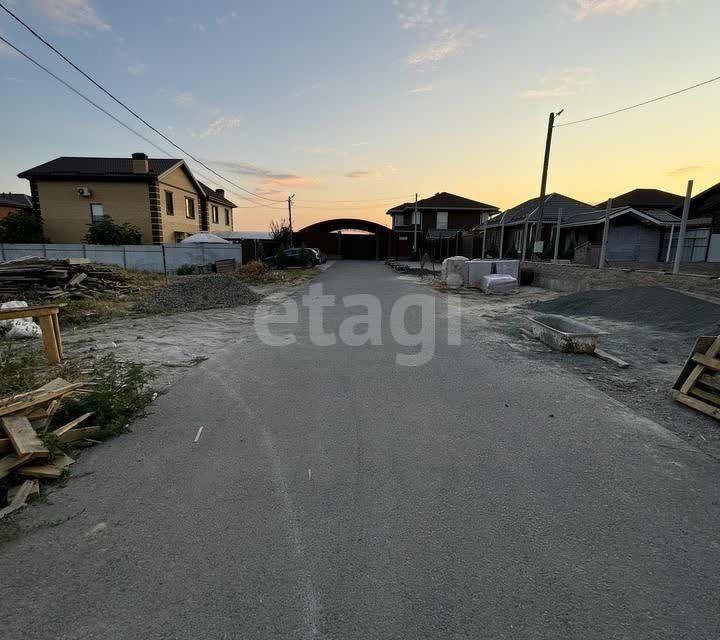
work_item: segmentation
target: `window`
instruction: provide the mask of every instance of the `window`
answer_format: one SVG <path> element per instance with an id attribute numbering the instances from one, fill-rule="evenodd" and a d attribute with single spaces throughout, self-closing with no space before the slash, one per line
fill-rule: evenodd
<path id="1" fill-rule="evenodd" d="M 91 209 L 91 223 L 93 224 L 101 221 L 104 216 L 104 212 L 103 205 L 99 203 L 91 203 L 90 207 Z"/>
<path id="2" fill-rule="evenodd" d="M 195 219 L 195 203 L 194 199 L 186 196 L 185 199 L 185 205 L 186 217 L 191 219 Z"/>
<path id="3" fill-rule="evenodd" d="M 173 193 L 170 191 L 165 191 L 165 199 L 166 215 L 174 215 L 174 206 Z"/>
<path id="4" fill-rule="evenodd" d="M 437 212 L 436 217 L 436 229 L 448 229 L 448 212 Z"/>
<path id="5" fill-rule="evenodd" d="M 211 208 L 212 218 L 212 222 L 214 223 L 218 223 L 219 219 L 218 206 L 214 205 L 213 204 Z"/>
<path id="6" fill-rule="evenodd" d="M 404 224 L 404 215 L 402 214 L 395 214 L 394 217 L 394 226 L 396 227 L 403 226 Z"/>
<path id="7" fill-rule="evenodd" d="M 231 214 L 230 209 L 226 208 L 224 209 L 225 217 L 225 225 L 227 226 L 231 226 Z"/>

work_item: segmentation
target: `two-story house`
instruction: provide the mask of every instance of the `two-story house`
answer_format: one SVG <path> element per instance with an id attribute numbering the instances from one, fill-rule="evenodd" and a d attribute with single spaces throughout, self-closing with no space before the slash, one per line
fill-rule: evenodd
<path id="1" fill-rule="evenodd" d="M 436 230 L 449 232 L 468 231 L 481 224 L 490 216 L 499 212 L 498 207 L 446 192 L 441 192 L 417 202 L 417 215 L 415 202 L 401 204 L 388 210 L 387 215 L 392 215 L 392 230 L 397 231 L 413 232 L 417 224 L 418 233 L 424 236 Z"/>
<path id="2" fill-rule="evenodd" d="M 142 244 L 157 244 L 178 242 L 188 236 L 203 231 L 231 231 L 233 203 L 226 198 L 222 189 L 214 190 L 198 181 L 183 160 L 149 158 L 143 153 L 135 153 L 127 158 L 60 157 L 21 173 L 17 176 L 29 180 L 33 209 L 42 215 L 45 234 L 52 243 L 77 243 L 83 241 L 89 225 L 109 216 L 117 223 L 131 223 L 140 230 Z"/>

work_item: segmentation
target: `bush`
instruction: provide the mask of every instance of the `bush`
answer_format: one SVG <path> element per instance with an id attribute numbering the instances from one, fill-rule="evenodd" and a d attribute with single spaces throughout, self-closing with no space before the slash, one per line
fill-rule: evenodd
<path id="1" fill-rule="evenodd" d="M 86 242 L 93 244 L 116 245 L 133 245 L 141 243 L 141 234 L 139 229 L 135 226 L 129 223 L 116 224 L 110 215 L 105 215 L 101 221 L 90 224 L 85 237 Z"/>
<path id="2" fill-rule="evenodd" d="M 263 262 L 255 260 L 257 261 L 251 261 L 244 265 L 240 269 L 240 273 L 247 275 L 260 275 L 266 272 L 267 268 Z"/>
<path id="3" fill-rule="evenodd" d="M 8 214 L 5 218 L 0 220 L 0 242 L 11 243 L 40 243 L 44 242 L 43 224 L 42 217 L 35 212 L 15 211 Z"/>
<path id="4" fill-rule="evenodd" d="M 153 391 L 148 385 L 153 376 L 144 365 L 119 361 L 113 354 L 97 359 L 94 369 L 94 378 L 96 385 L 90 393 L 66 399 L 53 419 L 56 424 L 63 424 L 87 412 L 94 412 L 93 423 L 101 427 L 99 438 L 106 438 L 126 431 L 131 420 L 139 416 L 147 404 L 153 400 Z"/>
<path id="5" fill-rule="evenodd" d="M 176 273 L 178 276 L 189 275 L 193 274 L 194 271 L 192 265 L 184 264 L 177 268 Z"/>

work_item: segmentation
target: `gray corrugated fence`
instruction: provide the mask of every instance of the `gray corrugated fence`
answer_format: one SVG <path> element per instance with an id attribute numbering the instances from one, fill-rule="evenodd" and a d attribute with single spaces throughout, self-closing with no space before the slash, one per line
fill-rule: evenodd
<path id="1" fill-rule="evenodd" d="M 242 263 L 242 249 L 240 244 L 176 244 L 154 245 L 116 245 L 64 244 L 0 244 L 0 262 L 28 256 L 41 256 L 53 259 L 86 258 L 94 262 L 117 265 L 130 269 L 159 272 L 173 272 L 182 265 L 203 265 L 210 264 L 218 260 L 233 258 L 240 264 Z"/>

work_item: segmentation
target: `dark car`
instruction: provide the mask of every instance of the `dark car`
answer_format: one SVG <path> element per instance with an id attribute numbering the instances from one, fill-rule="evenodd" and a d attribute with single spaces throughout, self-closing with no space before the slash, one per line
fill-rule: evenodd
<path id="1" fill-rule="evenodd" d="M 269 266 L 276 268 L 298 267 L 309 268 L 316 266 L 320 261 L 319 257 L 314 251 L 304 248 L 291 248 L 280 252 L 275 256 L 271 256 L 265 259 L 265 263 Z"/>

